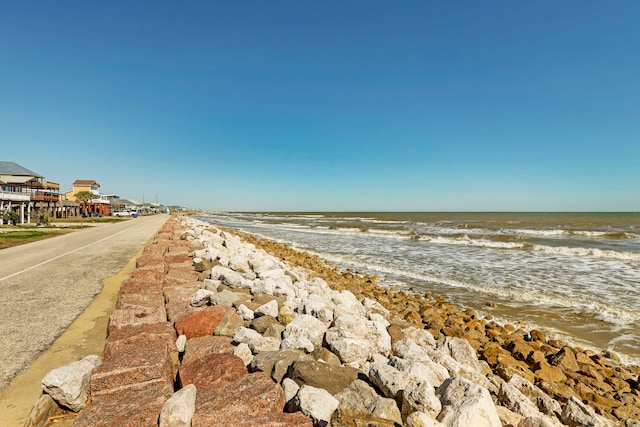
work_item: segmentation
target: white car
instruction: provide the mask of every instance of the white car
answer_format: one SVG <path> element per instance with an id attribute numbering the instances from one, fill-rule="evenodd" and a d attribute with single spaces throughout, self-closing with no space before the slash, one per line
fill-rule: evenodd
<path id="1" fill-rule="evenodd" d="M 127 210 L 123 211 L 114 212 L 113 215 L 113 216 L 118 217 L 127 217 L 131 216 L 131 212 Z"/>

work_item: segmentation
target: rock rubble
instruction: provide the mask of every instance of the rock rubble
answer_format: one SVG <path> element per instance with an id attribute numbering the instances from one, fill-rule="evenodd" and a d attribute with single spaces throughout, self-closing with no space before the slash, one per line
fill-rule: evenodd
<path id="1" fill-rule="evenodd" d="M 460 311 L 445 300 L 376 285 L 376 278 L 330 267 L 317 258 L 281 245 L 222 229 L 188 217 L 173 217 L 146 247 L 131 278 L 122 284 L 117 308 L 112 315 L 102 363 L 90 370 L 90 402 L 80 410 L 73 426 L 148 425 L 236 426 L 241 425 L 282 426 L 554 426 L 559 425 L 640 426 L 639 368 L 624 366 L 602 355 L 570 347 L 560 342 L 547 339 L 542 331 L 522 331 L 481 318 L 472 310 Z"/>

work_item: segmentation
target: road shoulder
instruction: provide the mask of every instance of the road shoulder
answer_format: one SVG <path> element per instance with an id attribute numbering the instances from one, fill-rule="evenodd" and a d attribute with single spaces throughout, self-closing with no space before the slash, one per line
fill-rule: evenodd
<path id="1" fill-rule="evenodd" d="M 135 267 L 135 262 L 142 252 L 142 247 L 120 272 L 104 280 L 102 290 L 85 310 L 50 347 L 35 360 L 24 373 L 15 377 L 9 385 L 0 392 L 0 417 L 7 426 L 22 426 L 42 392 L 41 385 L 42 378 L 51 370 L 65 365 L 91 354 L 101 355 L 104 345 L 109 317 L 115 307 L 118 291 L 122 282 L 130 276 Z"/>

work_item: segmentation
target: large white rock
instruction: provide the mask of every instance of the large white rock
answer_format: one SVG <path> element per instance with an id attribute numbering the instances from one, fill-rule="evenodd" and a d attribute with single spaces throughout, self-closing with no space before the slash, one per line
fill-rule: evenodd
<path id="1" fill-rule="evenodd" d="M 466 339 L 455 337 L 444 337 L 439 343 L 439 349 L 443 351 L 459 363 L 477 372 L 481 372 L 482 368 L 477 357 L 476 352 Z"/>
<path id="2" fill-rule="evenodd" d="M 233 338 L 234 343 L 245 343 L 249 344 L 252 341 L 257 340 L 262 338 L 262 335 L 256 331 L 245 327 L 241 327 L 236 333 Z"/>
<path id="3" fill-rule="evenodd" d="M 498 395 L 498 401 L 504 406 L 508 407 L 514 412 L 525 417 L 537 417 L 542 418 L 545 416 L 538 410 L 537 406 L 514 386 L 507 383 L 502 383 Z"/>
<path id="4" fill-rule="evenodd" d="M 286 403 L 295 397 L 299 390 L 300 390 L 300 386 L 293 380 L 289 378 L 283 378 L 281 385 L 282 385 L 285 396 Z"/>
<path id="5" fill-rule="evenodd" d="M 345 315 L 357 315 L 366 317 L 367 311 L 360 301 L 356 298 L 354 294 L 346 290 L 339 292 L 334 292 L 331 300 L 336 306 L 334 310 L 335 317 L 339 317 Z"/>
<path id="6" fill-rule="evenodd" d="M 302 386 L 294 398 L 294 405 L 302 411 L 307 416 L 313 419 L 315 423 L 324 423 L 321 425 L 325 425 L 330 422 L 333 412 L 337 409 L 339 404 L 338 400 L 327 391 L 323 389 L 305 385 Z"/>
<path id="7" fill-rule="evenodd" d="M 419 362 L 425 360 L 431 360 L 431 359 L 426 350 L 417 344 L 411 337 L 406 337 L 393 343 L 392 349 L 394 354 L 399 357 L 406 360 L 411 361 L 415 361 Z"/>
<path id="8" fill-rule="evenodd" d="M 326 297 L 318 294 L 312 294 L 301 299 L 302 312 L 313 316 L 317 318 L 327 325 L 330 325 L 334 319 L 334 314 L 335 304 Z"/>
<path id="9" fill-rule="evenodd" d="M 60 405 L 77 412 L 81 410 L 85 404 L 89 394 L 90 377 L 93 369 L 101 364 L 101 360 L 99 356 L 95 355 L 90 355 L 80 360 L 50 371 L 42 380 L 42 388 L 47 393 Z"/>
<path id="10" fill-rule="evenodd" d="M 433 336 L 428 330 L 424 329 L 420 329 L 414 326 L 406 327 L 402 331 L 405 336 L 412 339 L 415 343 L 421 347 L 426 350 L 434 350 L 437 346 L 437 342 Z"/>
<path id="11" fill-rule="evenodd" d="M 241 255 L 236 255 L 229 258 L 229 268 L 239 273 L 243 273 L 252 272 L 249 262 L 247 258 Z"/>
<path id="12" fill-rule="evenodd" d="M 405 375 L 418 380 L 426 380 L 435 387 L 439 386 L 450 376 L 447 369 L 429 359 L 422 362 L 409 361 L 396 357 L 389 358 L 389 364 L 399 370 L 405 373 Z"/>
<path id="13" fill-rule="evenodd" d="M 375 313 L 381 315 L 385 318 L 389 318 L 390 314 L 389 310 L 385 308 L 378 302 L 374 300 L 367 298 L 362 298 L 361 303 L 365 308 L 368 313 Z"/>
<path id="14" fill-rule="evenodd" d="M 195 410 L 196 391 L 196 386 L 191 383 L 173 394 L 164 404 L 161 411 L 159 419 L 159 427 L 190 427 Z"/>
<path id="15" fill-rule="evenodd" d="M 381 361 L 376 361 L 370 365 L 369 376 L 372 383 L 388 398 L 399 399 L 400 393 L 405 389 L 411 378 L 395 368 Z"/>
<path id="16" fill-rule="evenodd" d="M 377 323 L 367 319 L 366 317 L 358 315 L 342 315 L 335 320 L 332 327 L 328 329 L 325 335 L 325 340 L 333 352 L 345 363 L 358 367 L 362 367 L 376 354 L 381 353 L 387 355 L 390 348 L 391 339 L 387 331 Z"/>
<path id="17" fill-rule="evenodd" d="M 436 395 L 434 386 L 426 380 L 423 379 L 419 380 L 412 380 L 408 382 L 402 394 L 402 413 L 405 418 L 410 414 L 417 411 L 426 413 L 435 418 L 440 412 L 442 408 L 441 402 Z"/>
<path id="18" fill-rule="evenodd" d="M 243 304 L 240 304 L 236 311 L 238 315 L 240 315 L 243 319 L 244 320 L 253 320 L 255 316 L 255 312 L 250 309 Z"/>
<path id="19" fill-rule="evenodd" d="M 224 284 L 230 287 L 235 288 L 251 288 L 251 282 L 246 279 L 240 274 L 236 272 L 229 268 L 219 265 L 212 267 L 211 278 L 215 280 L 220 280 Z"/>
<path id="20" fill-rule="evenodd" d="M 216 294 L 215 292 L 205 289 L 199 289 L 193 296 L 189 304 L 193 307 L 202 307 L 208 305 L 210 302 L 210 297 Z"/>
<path id="21" fill-rule="evenodd" d="M 440 399 L 442 406 L 442 410 L 438 417 L 438 420 L 449 427 L 466 427 L 470 426 L 479 427 L 501 427 L 502 425 L 489 392 L 486 388 L 471 382 L 464 378 L 460 377 L 453 377 L 448 379 L 437 389 L 436 394 Z"/>
<path id="22" fill-rule="evenodd" d="M 334 396 L 339 402 L 339 407 L 345 409 L 353 411 L 369 413 L 381 418 L 393 421 L 401 426 L 402 422 L 401 414 L 395 400 L 379 396 L 374 389 L 365 382 L 361 380 L 355 380 L 346 388 Z"/>
<path id="23" fill-rule="evenodd" d="M 420 412 L 415 412 L 407 416 L 405 424 L 408 427 L 444 427 L 444 425 L 435 419 L 431 418 L 430 416 L 424 413 Z"/>
<path id="24" fill-rule="evenodd" d="M 297 348 L 301 349 L 306 348 L 308 342 L 310 342 L 316 347 L 322 346 L 323 340 L 327 327 L 322 321 L 310 315 L 304 314 L 299 314 L 294 320 L 287 324 L 283 333 L 283 348 Z M 288 343 L 284 346 L 285 341 Z"/>
<path id="25" fill-rule="evenodd" d="M 561 416 L 562 421 L 567 425 L 576 426 L 603 427 L 609 427 L 614 425 L 604 418 L 596 414 L 593 409 L 587 406 L 575 397 L 573 396 L 569 398 L 569 399 L 563 409 Z"/>
<path id="26" fill-rule="evenodd" d="M 254 312 L 256 316 L 265 316 L 267 315 L 276 318 L 279 312 L 278 308 L 278 304 L 277 300 L 272 300 L 258 307 Z"/>

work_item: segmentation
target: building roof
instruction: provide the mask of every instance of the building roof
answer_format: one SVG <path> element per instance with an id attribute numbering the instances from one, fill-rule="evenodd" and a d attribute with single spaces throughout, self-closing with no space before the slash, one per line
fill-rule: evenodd
<path id="1" fill-rule="evenodd" d="M 35 177 L 31 176 L 8 175 L 2 174 L 0 176 L 0 180 L 6 184 L 24 185 L 25 184 L 30 183 L 32 187 L 42 187 L 42 185 Z"/>
<path id="2" fill-rule="evenodd" d="M 42 178 L 44 177 L 14 162 L 10 162 L 0 161 L 0 174 L 5 175 L 31 176 L 38 178 Z"/>
<path id="3" fill-rule="evenodd" d="M 75 186 L 95 186 L 100 187 L 100 184 L 98 183 L 94 180 L 77 180 L 73 182 L 74 187 Z"/>

